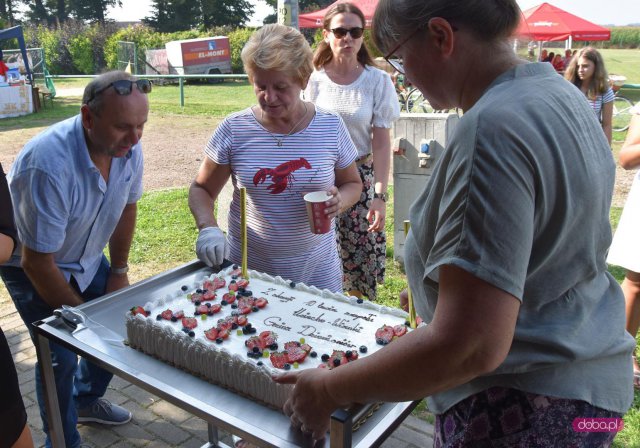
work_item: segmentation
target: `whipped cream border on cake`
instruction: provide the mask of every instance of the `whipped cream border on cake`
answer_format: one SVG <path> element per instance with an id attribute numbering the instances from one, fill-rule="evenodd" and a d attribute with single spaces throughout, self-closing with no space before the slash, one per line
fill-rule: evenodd
<path id="1" fill-rule="evenodd" d="M 191 336 L 182 330 L 181 318 L 174 322 L 156 318 L 163 310 L 170 309 L 175 313 L 182 310 L 186 317 L 194 317 L 195 305 L 191 302 L 190 293 L 201 287 L 204 281 L 224 277 L 227 284 L 216 291 L 216 299 L 210 303 L 220 304 L 223 294 L 228 291 L 233 268 L 197 279 L 183 291 L 182 284 L 163 298 L 148 302 L 142 307 L 151 313 L 148 317 L 130 312 L 126 316 L 126 328 L 130 346 L 214 383 L 272 406 L 281 410 L 293 386 L 278 384 L 272 381 L 271 376 L 284 370 L 273 367 L 268 356 L 257 359 L 249 357 L 244 343 L 251 335 L 240 334 L 234 329 L 227 340 L 217 343 L 206 338 L 203 332 L 215 326 L 219 319 L 229 316 L 233 310 L 230 305 L 225 305 L 219 313 L 205 318 L 195 315 L 198 324 Z M 294 367 L 299 370 L 318 367 L 323 354 L 331 355 L 333 350 L 356 351 L 359 356 L 367 356 L 383 347 L 376 343 L 375 331 L 383 325 L 404 325 L 408 317 L 404 311 L 307 285 L 293 283 L 280 277 L 249 270 L 248 275 L 249 284 L 246 289 L 251 291 L 254 297 L 265 297 L 269 303 L 263 308 L 245 315 L 258 334 L 268 330 L 277 333 L 278 352 L 284 350 L 284 344 L 291 341 L 305 342 L 318 357 L 307 356 L 305 360 Z M 366 352 L 360 352 L 360 346 L 366 346 Z"/>

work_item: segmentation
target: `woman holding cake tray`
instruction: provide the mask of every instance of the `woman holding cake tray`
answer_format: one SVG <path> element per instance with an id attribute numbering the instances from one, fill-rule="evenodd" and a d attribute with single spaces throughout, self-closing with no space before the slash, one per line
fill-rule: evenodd
<path id="1" fill-rule="evenodd" d="M 239 189 L 244 186 L 247 192 L 246 215 L 248 247 L 248 268 L 336 292 L 342 292 L 342 270 L 337 250 L 334 225 L 327 234 L 311 234 L 303 194 L 315 191 L 326 191 L 331 196 L 325 212 L 331 220 L 358 200 L 362 186 L 355 164 L 357 152 L 346 128 L 339 117 L 302 100 L 300 94 L 306 85 L 313 69 L 311 48 L 298 30 L 272 23 L 253 33 L 242 52 L 243 63 L 259 104 L 228 116 L 218 127 L 205 148 L 206 157 L 189 191 L 189 204 L 199 230 L 196 249 L 199 259 L 209 265 L 220 265 L 225 257 L 238 264 L 241 260 L 241 242 Z M 226 238 L 219 228 L 212 212 L 214 202 L 230 176 L 235 187 L 229 214 L 229 232 Z"/>
<path id="2" fill-rule="evenodd" d="M 605 258 L 611 239 L 609 212 L 616 167 L 607 141 L 595 115 L 579 90 L 558 76 L 550 64 L 521 61 L 511 48 L 511 37 L 522 16 L 515 0 L 379 0 L 373 23 L 376 44 L 388 57 L 399 56 L 405 64 L 396 66 L 419 88 L 435 109 L 462 108 L 464 112 L 429 180 L 410 210 L 411 229 L 405 243 L 405 266 L 417 313 L 427 322 L 377 352 L 331 370 L 316 369 L 284 374 L 273 379 L 296 385 L 284 409 L 294 425 L 320 439 L 325 436 L 333 410 L 355 403 L 408 401 L 428 397 L 428 409 L 435 414 L 435 447 L 464 446 L 609 446 L 633 398 L 631 356 L 635 341 L 625 330 L 624 298 L 620 287 L 607 270 Z M 610 432 L 581 432 L 571 427 L 582 419 L 609 418 L 615 428 Z"/>

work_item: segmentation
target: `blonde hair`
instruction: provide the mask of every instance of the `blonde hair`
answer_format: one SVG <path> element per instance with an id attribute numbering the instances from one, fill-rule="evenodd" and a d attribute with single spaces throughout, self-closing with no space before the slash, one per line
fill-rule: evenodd
<path id="1" fill-rule="evenodd" d="M 312 58 L 313 53 L 308 43 L 302 34 L 294 28 L 278 24 L 270 24 L 264 26 L 252 35 L 242 50 L 241 56 L 245 71 L 248 75 L 250 81 L 253 82 L 253 75 L 256 69 L 269 70 L 288 73 L 298 79 L 303 86 L 306 84 L 313 70 Z"/>
<path id="2" fill-rule="evenodd" d="M 582 81 L 578 75 L 578 64 L 581 56 L 594 63 L 594 73 L 589 82 L 587 90 L 587 97 L 591 99 L 595 99 L 597 95 L 602 95 L 607 92 L 609 87 L 608 80 L 608 75 L 601 55 L 594 47 L 585 47 L 580 50 L 572 59 L 565 73 L 565 78 L 581 89 Z"/>

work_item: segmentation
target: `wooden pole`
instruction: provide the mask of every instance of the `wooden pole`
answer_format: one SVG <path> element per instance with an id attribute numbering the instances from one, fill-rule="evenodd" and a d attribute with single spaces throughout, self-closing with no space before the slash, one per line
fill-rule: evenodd
<path id="1" fill-rule="evenodd" d="M 411 329 L 415 329 L 417 325 L 416 314 L 413 301 L 411 290 L 407 283 L 408 304 L 409 310 L 409 321 Z M 404 223 L 405 247 L 406 249 L 406 238 L 409 232 L 410 228 L 410 221 L 405 219 Z M 407 260 L 405 255 L 404 261 L 405 265 L 405 273 L 406 269 Z"/>
<path id="2" fill-rule="evenodd" d="M 241 274 L 243 278 L 248 279 L 247 266 L 247 234 L 246 211 L 246 187 L 240 187 L 240 201 L 241 239 L 241 254 L 242 258 L 241 263 Z"/>

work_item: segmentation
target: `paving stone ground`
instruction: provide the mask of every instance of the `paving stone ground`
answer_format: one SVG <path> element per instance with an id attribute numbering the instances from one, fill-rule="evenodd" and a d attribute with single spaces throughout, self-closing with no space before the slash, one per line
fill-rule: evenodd
<path id="1" fill-rule="evenodd" d="M 131 383 L 118 377 L 114 377 L 105 396 L 108 400 L 132 410 L 133 420 L 126 425 L 114 427 L 95 424 L 79 424 L 79 431 L 85 443 L 97 448 L 143 447 L 156 448 L 174 447 L 197 448 L 204 446 L 207 439 L 207 426 L 204 421 Z M 0 304 L 0 325 L 8 340 L 13 356 L 33 438 L 37 447 L 44 446 L 44 435 L 36 397 L 34 376 L 36 359 L 36 352 L 26 327 L 10 301 L 2 300 Z M 383 444 L 383 448 L 422 448 L 433 445 L 433 427 L 425 421 L 411 415 L 403 423 Z M 221 442 L 232 445 L 230 435 L 221 433 Z"/>

